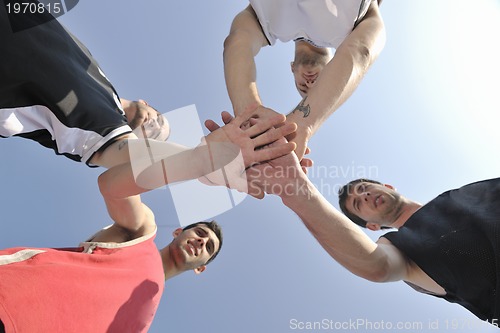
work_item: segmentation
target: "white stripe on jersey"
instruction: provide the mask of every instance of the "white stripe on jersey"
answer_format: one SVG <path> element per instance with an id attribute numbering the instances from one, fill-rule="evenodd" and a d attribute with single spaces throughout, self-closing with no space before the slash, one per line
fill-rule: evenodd
<path id="1" fill-rule="evenodd" d="M 40 253 L 46 252 L 47 251 L 36 249 L 24 249 L 9 255 L 0 255 L 0 266 L 24 261 L 29 259 Z"/>
<path id="2" fill-rule="evenodd" d="M 81 156 L 82 162 L 86 163 L 91 156 L 105 144 L 110 140 L 120 135 L 131 131 L 129 126 L 125 125 L 115 129 L 104 137 L 93 131 L 72 127 L 68 127 L 58 120 L 48 107 L 40 105 L 0 109 L 0 135 L 6 137 L 22 134 L 26 134 L 39 130 L 46 130 L 50 133 L 52 138 L 56 143 L 58 152 Z"/>

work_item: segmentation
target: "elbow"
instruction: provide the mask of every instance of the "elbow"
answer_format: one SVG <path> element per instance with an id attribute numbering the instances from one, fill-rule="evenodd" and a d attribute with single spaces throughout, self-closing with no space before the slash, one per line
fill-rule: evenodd
<path id="1" fill-rule="evenodd" d="M 223 45 L 223 55 L 224 59 L 232 54 L 236 55 L 242 53 L 246 54 L 250 54 L 254 56 L 258 53 L 260 49 L 260 45 L 253 40 L 251 33 L 247 31 L 242 29 L 234 30 L 225 38 Z"/>
<path id="2" fill-rule="evenodd" d="M 100 192 L 104 198 L 109 197 L 111 194 L 111 189 L 109 185 L 109 179 L 108 181 L 109 176 L 108 176 L 106 171 L 98 176 L 98 185 Z"/>
<path id="3" fill-rule="evenodd" d="M 353 66 L 358 69 L 362 72 L 366 72 L 376 60 L 381 50 L 377 50 L 369 47 L 365 45 L 344 45 L 336 51 L 346 57 L 352 59 Z"/>
<path id="4" fill-rule="evenodd" d="M 393 281 L 391 278 L 391 271 L 390 266 L 388 260 L 381 260 L 376 262 L 378 264 L 370 265 L 370 269 L 360 273 L 358 275 L 371 282 L 381 283 Z"/>
<path id="5" fill-rule="evenodd" d="M 371 43 L 365 43 L 362 41 L 355 41 L 347 43 L 341 45 L 336 52 L 343 56 L 351 59 L 355 67 L 359 68 L 359 70 L 366 72 L 376 60 L 384 48 L 386 39 L 385 34 L 385 29 L 382 27 L 376 39 Z"/>
<path id="6" fill-rule="evenodd" d="M 364 278 L 372 282 L 380 283 L 389 282 L 390 278 L 389 269 L 378 268 L 377 269 L 366 274 L 365 274 Z"/>
<path id="7" fill-rule="evenodd" d="M 223 57 L 224 63 L 229 56 L 230 56 L 231 52 L 232 48 L 233 49 L 237 50 L 238 37 L 233 33 L 232 33 L 228 35 L 224 41 L 223 46 Z"/>
<path id="8" fill-rule="evenodd" d="M 225 57 L 229 51 L 234 48 L 237 49 L 239 44 L 243 44 L 244 34 L 243 32 L 233 31 L 225 38 L 223 45 L 224 55 Z"/>
<path id="9" fill-rule="evenodd" d="M 231 46 L 237 42 L 238 38 L 236 33 L 232 32 L 225 38 L 225 39 L 223 43 L 223 47 L 224 51 L 225 51 L 231 47 Z"/>

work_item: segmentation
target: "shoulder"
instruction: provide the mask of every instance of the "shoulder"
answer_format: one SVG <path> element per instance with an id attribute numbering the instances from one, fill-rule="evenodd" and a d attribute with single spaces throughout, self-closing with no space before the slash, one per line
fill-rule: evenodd
<path id="1" fill-rule="evenodd" d="M 241 30 L 252 31 L 256 31 L 260 32 L 261 30 L 257 15 L 255 11 L 251 5 L 248 6 L 236 15 L 232 23 L 231 32 Z"/>
<path id="2" fill-rule="evenodd" d="M 385 237 L 385 235 L 379 238 L 376 243 L 386 249 L 386 253 L 388 251 L 393 253 L 402 257 L 406 257 L 389 239 Z"/>
<path id="3" fill-rule="evenodd" d="M 115 223 L 99 231 L 89 238 L 88 242 L 117 243 L 122 243 L 127 242 L 146 236 L 154 234 L 156 231 L 156 227 L 155 218 L 153 213 L 150 208 L 143 204 L 144 208 L 144 213 L 145 215 L 144 222 L 138 229 L 134 230 L 127 228 Z"/>

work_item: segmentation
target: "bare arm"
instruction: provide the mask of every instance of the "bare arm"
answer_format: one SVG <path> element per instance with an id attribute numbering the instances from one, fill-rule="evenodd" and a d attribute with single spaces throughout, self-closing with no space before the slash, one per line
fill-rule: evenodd
<path id="1" fill-rule="evenodd" d="M 269 193 L 279 195 L 285 205 L 297 214 L 308 229 L 330 256 L 353 273 L 370 281 L 381 282 L 401 280 L 406 278 L 409 267 L 405 257 L 390 243 L 379 244 L 374 242 L 356 225 L 331 205 L 312 184 L 301 170 L 296 157 L 292 153 L 271 162 L 254 167 L 250 170 L 248 175 L 256 184 L 250 183 L 250 186 L 261 186 Z"/>
<path id="2" fill-rule="evenodd" d="M 385 28 L 376 2 L 372 2 L 364 18 L 349 35 L 338 48 L 334 56 L 322 71 L 313 87 L 309 89 L 308 96 L 303 99 L 296 108 L 287 118 L 299 125 L 297 134 L 307 141 L 317 130 L 325 120 L 345 102 L 352 94 L 364 76 L 383 48 L 385 41 Z M 297 112 L 300 108 L 307 109 L 308 116 L 304 117 L 305 112 Z"/>
<path id="3" fill-rule="evenodd" d="M 284 204 L 295 212 L 301 219 L 304 224 L 321 245 L 330 255 L 334 259 L 354 274 L 371 281 L 380 282 L 399 280 L 403 279 L 407 268 L 406 262 L 399 252 L 391 245 L 380 245 L 375 243 L 356 225 L 339 212 L 314 188 L 309 187 L 310 191 L 304 196 L 295 196 L 282 199 Z"/>
<path id="4" fill-rule="evenodd" d="M 253 110 L 249 109 L 226 125 L 216 130 L 206 137 L 207 144 L 191 149 L 165 142 L 151 141 L 144 147 L 140 146 L 137 154 L 131 154 L 131 161 L 111 168 L 99 176 L 99 187 L 106 203 L 110 215 L 117 225 L 131 231 L 136 232 L 145 226 L 149 228 L 154 222 L 151 212 L 141 202 L 139 194 L 173 182 L 198 178 L 221 168 L 234 160 L 237 156 L 241 156 L 241 170 L 240 174 L 244 172 L 245 168 L 254 164 L 281 156 L 290 152 L 295 148 L 294 144 L 286 143 L 276 145 L 262 149 L 258 149 L 273 142 L 296 130 L 296 124 L 289 124 L 276 128 L 269 128 L 283 123 L 286 118 L 282 115 L 277 115 L 273 121 L 261 122 L 246 129 L 241 129 L 241 124 L 251 116 Z M 141 145 L 146 142 L 138 139 L 127 142 L 131 146 L 135 144 Z M 133 147 L 121 148 L 133 151 Z"/>
<path id="5" fill-rule="evenodd" d="M 239 115 L 248 106 L 254 104 L 260 105 L 261 103 L 256 84 L 256 67 L 254 58 L 263 46 L 267 45 L 267 40 L 262 31 L 255 13 L 250 5 L 234 18 L 228 37 L 224 40 L 224 69 L 226 84 L 229 96 L 231 100 L 235 115 Z"/>
<path id="6" fill-rule="evenodd" d="M 207 162 L 208 154 L 204 151 L 193 152 L 195 150 L 182 147 L 177 147 L 161 141 L 161 149 L 166 150 L 165 146 L 170 146 L 169 156 L 151 165 L 138 175 L 133 163 L 126 163 L 112 167 L 100 175 L 98 179 L 99 188 L 106 204 L 109 215 L 115 223 L 109 228 L 101 231 L 95 236 L 94 241 L 120 242 L 136 238 L 151 232 L 155 228 L 154 216 L 151 210 L 141 202 L 140 194 L 177 180 L 196 178 L 199 174 L 203 174 L 206 167 L 211 165 Z M 170 167 L 167 174 L 167 165 Z"/>
<path id="7" fill-rule="evenodd" d="M 93 239 L 94 241 L 109 242 L 122 242 L 137 238 L 152 232 L 155 228 L 155 222 L 154 215 L 150 208 L 143 204 L 139 195 L 121 197 L 115 192 L 111 190 L 112 182 L 108 176 L 104 177 L 101 175 L 98 180 L 99 186 L 110 216 L 115 223 L 109 228 L 101 230 Z"/>

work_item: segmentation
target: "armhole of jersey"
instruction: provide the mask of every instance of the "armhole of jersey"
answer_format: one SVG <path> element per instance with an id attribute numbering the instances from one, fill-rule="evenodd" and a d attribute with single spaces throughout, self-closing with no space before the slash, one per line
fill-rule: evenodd
<path id="1" fill-rule="evenodd" d="M 358 11 L 358 15 L 353 27 L 353 29 L 362 21 L 366 14 L 368 10 L 371 5 L 371 2 L 376 1 L 378 0 L 362 0 Z"/>
<path id="2" fill-rule="evenodd" d="M 250 7 L 251 7 L 254 14 L 256 18 L 262 33 L 264 36 L 267 42 L 268 46 L 272 45 L 266 34 L 264 30 L 261 22 L 260 19 L 257 14 L 254 8 L 253 8 L 250 3 Z"/>

